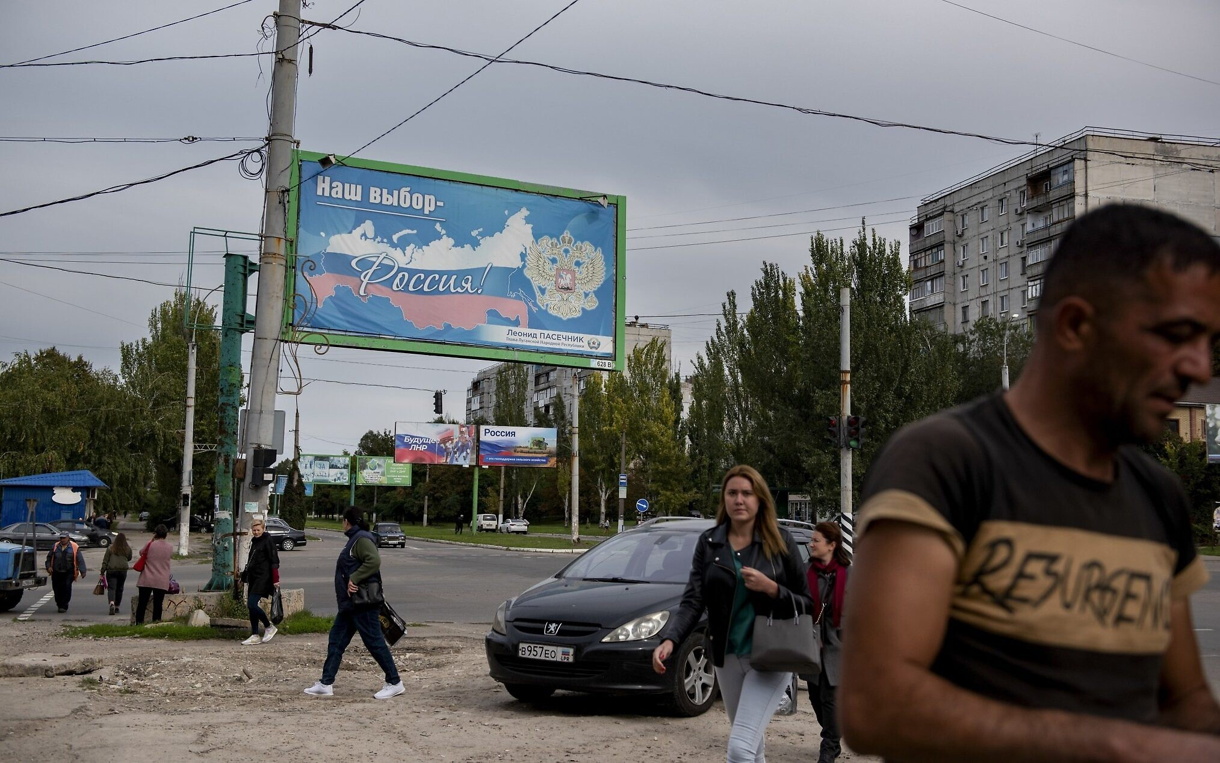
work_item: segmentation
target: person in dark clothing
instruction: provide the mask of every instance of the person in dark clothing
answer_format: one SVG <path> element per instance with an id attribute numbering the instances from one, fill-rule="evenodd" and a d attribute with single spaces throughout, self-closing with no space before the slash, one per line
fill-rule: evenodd
<path id="1" fill-rule="evenodd" d="M 260 606 L 260 600 L 273 595 L 275 589 L 280 585 L 278 549 L 271 536 L 266 534 L 265 520 L 256 517 L 251 524 L 252 541 L 246 566 L 240 575 L 240 579 L 246 586 L 247 602 L 251 626 L 251 635 L 241 644 L 250 645 L 269 642 L 276 634 L 278 630 L 270 621 L 267 615 Z M 259 626 L 261 622 L 265 629 L 263 635 L 259 637 Z"/>
<path id="2" fill-rule="evenodd" d="M 116 536 L 114 541 L 104 554 L 101 569 L 107 580 L 107 594 L 109 602 L 109 615 L 116 615 L 121 608 L 123 592 L 133 552 L 127 541 L 125 534 L 120 532 Z"/>
<path id="3" fill-rule="evenodd" d="M 835 710 L 835 696 L 841 670 L 841 628 L 844 597 L 851 562 L 850 555 L 842 544 L 842 532 L 839 525 L 833 522 L 821 522 L 816 525 L 808 546 L 810 553 L 809 565 L 806 573 L 813 602 L 815 615 L 820 612 L 819 625 L 822 649 L 821 654 L 822 671 L 819 676 L 807 676 L 809 696 L 818 721 L 822 728 L 818 763 L 833 763 L 841 753 L 840 733 Z"/>
<path id="4" fill-rule="evenodd" d="M 355 633 L 359 632 L 364 644 L 385 673 L 385 686 L 373 695 L 377 699 L 388 699 L 406 692 L 380 626 L 379 607 L 359 607 L 353 604 L 352 597 L 361 583 L 373 581 L 380 584 L 380 558 L 375 538 L 368 529 L 363 510 L 350 505 L 343 514 L 343 529 L 348 541 L 337 560 L 334 580 L 338 609 L 329 637 L 328 651 L 320 680 L 303 692 L 313 696 L 332 696 L 334 683 L 345 651 Z"/>
<path id="5" fill-rule="evenodd" d="M 460 534 L 463 532 L 465 524 L 465 518 L 464 514 L 459 514 L 455 521 L 455 528 L 454 530 L 455 534 Z"/>
<path id="6" fill-rule="evenodd" d="M 99 530 L 106 531 L 110 529 L 110 520 L 105 516 L 100 514 L 94 517 L 93 526 Z"/>
<path id="7" fill-rule="evenodd" d="M 731 725 L 727 753 L 729 763 L 764 760 L 764 732 L 792 678 L 789 672 L 755 670 L 750 662 L 755 616 L 794 617 L 795 611 L 808 612 L 812 605 L 796 542 L 776 521 L 775 504 L 767 485 L 757 470 L 745 465 L 732 466 L 723 479 L 716 525 L 699 536 L 682 602 L 662 631 L 660 644 L 653 650 L 652 663 L 655 673 L 665 674 L 672 665 L 673 652 L 694 633 L 706 611 L 707 632 L 717 681 Z"/>
<path id="8" fill-rule="evenodd" d="M 71 541 L 67 532 L 63 532 L 55 546 L 49 551 L 44 567 L 51 577 L 54 596 L 59 614 L 67 611 L 72 595 L 72 585 L 75 580 L 83 578 L 87 572 L 84 557 L 78 545 Z"/>

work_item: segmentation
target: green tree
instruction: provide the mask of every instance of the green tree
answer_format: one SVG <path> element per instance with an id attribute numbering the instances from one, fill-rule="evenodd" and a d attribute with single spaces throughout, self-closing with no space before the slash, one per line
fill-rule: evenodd
<path id="1" fill-rule="evenodd" d="M 120 345 L 120 374 L 127 391 L 147 407 L 149 413 L 139 421 L 139 435 L 132 444 L 151 462 L 154 473 L 149 509 L 154 518 L 167 516 L 176 512 L 181 487 L 188 343 L 189 337 L 186 331 L 188 308 L 191 325 L 213 325 L 216 317 L 214 309 L 198 298 L 189 298 L 185 290 L 178 290 L 171 299 L 160 304 L 149 314 L 149 337 Z M 193 332 L 197 347 L 194 422 L 195 447 L 214 445 L 219 441 L 219 333 L 210 331 Z M 192 505 L 197 513 L 208 513 L 214 504 L 216 453 L 213 449 L 199 451 L 193 456 Z"/>
<path id="2" fill-rule="evenodd" d="M 957 337 L 957 370 L 961 383 L 956 402 L 963 403 L 996 390 L 1001 387 L 1002 367 L 1006 351 L 1009 369 L 1010 382 L 1015 382 L 1027 359 L 1032 348 L 1033 337 L 1025 321 L 1001 322 L 992 317 L 983 317 L 974 322 L 970 329 Z"/>
<path id="3" fill-rule="evenodd" d="M 664 350 L 659 340 L 654 339 L 647 344 L 633 350 L 627 361 L 625 414 L 627 437 L 628 459 L 645 495 L 653 499 L 659 514 L 685 513 L 694 496 L 689 486 L 686 454 L 677 439 L 679 411 L 670 392 L 670 376 Z"/>

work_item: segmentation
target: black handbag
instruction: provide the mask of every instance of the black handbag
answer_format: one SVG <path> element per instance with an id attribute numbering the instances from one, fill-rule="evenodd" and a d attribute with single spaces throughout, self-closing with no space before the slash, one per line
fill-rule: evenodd
<path id="1" fill-rule="evenodd" d="M 284 614 L 283 603 L 280 589 L 278 586 L 274 588 L 271 601 L 269 619 L 273 625 L 278 625 L 284 620 Z"/>
<path id="2" fill-rule="evenodd" d="M 383 601 L 380 606 L 379 619 L 383 635 L 388 645 L 393 646 L 407 631 L 405 620 L 397 613 L 387 601 Z"/>
<path id="3" fill-rule="evenodd" d="M 357 584 L 357 591 L 351 594 L 351 602 L 354 607 L 363 608 L 370 608 L 379 607 L 385 602 L 380 580 L 373 579 Z"/>
<path id="4" fill-rule="evenodd" d="M 816 675 L 821 673 L 820 612 L 816 621 L 811 615 L 797 612 L 795 598 L 790 592 L 793 608 L 793 618 L 775 618 L 772 614 L 756 616 L 753 631 L 753 644 L 749 659 L 752 667 L 758 671 L 781 672 L 791 672 Z"/>

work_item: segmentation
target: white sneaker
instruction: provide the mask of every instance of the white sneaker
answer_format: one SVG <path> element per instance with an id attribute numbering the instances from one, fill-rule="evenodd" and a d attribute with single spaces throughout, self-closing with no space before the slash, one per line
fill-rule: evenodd
<path id="1" fill-rule="evenodd" d="M 251 635 L 240 644 L 245 645 L 253 645 L 261 643 L 262 639 L 257 635 Z"/>
<path id="2" fill-rule="evenodd" d="M 316 696 L 333 696 L 333 686 L 324 684 L 319 681 L 312 686 L 304 690 L 305 694 Z"/>
<path id="3" fill-rule="evenodd" d="M 381 690 L 375 693 L 374 697 L 379 700 L 388 699 L 405 693 L 405 688 L 401 681 L 395 684 L 385 684 Z"/>
<path id="4" fill-rule="evenodd" d="M 263 637 L 262 635 L 261 643 L 267 643 L 277 634 L 278 630 L 274 625 L 271 625 L 266 628 Z"/>

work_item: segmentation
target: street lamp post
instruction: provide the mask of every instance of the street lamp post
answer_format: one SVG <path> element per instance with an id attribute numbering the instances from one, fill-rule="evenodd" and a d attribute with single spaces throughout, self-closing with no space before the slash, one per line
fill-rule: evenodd
<path id="1" fill-rule="evenodd" d="M 1003 327 L 1003 362 L 1001 372 L 1002 389 L 1006 391 L 1009 389 L 1009 372 L 1007 356 L 1007 344 L 1010 321 L 1010 318 L 1019 318 L 1018 314 L 1005 315 Z"/>

